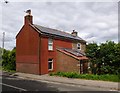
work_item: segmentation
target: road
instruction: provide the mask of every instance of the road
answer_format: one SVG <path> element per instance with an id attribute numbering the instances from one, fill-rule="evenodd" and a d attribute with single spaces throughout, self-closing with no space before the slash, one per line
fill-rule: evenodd
<path id="1" fill-rule="evenodd" d="M 16 77 L 18 76 L 12 76 L 3 74 L 2 77 L 2 83 L 0 83 L 2 85 L 2 89 L 3 93 L 5 91 L 53 91 L 55 93 L 61 92 L 66 93 L 72 93 L 72 92 L 74 93 L 76 91 L 78 93 L 84 93 L 85 91 L 89 93 L 92 93 L 94 91 L 96 93 L 110 93 L 111 90 L 99 88 L 91 87 L 83 86 L 71 85 L 53 82 L 45 81 L 37 81 L 28 79 L 20 78 Z M 114 91 L 114 92 L 112 91 L 112 93 L 118 93 Z"/>

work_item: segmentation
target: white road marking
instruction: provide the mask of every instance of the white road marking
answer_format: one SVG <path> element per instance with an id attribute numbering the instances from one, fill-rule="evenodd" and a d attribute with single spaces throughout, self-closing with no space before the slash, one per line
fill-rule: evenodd
<path id="1" fill-rule="evenodd" d="M 118 90 L 110 90 L 108 91 L 113 91 L 120 92 Z"/>
<path id="2" fill-rule="evenodd" d="M 0 83 L 2 85 L 10 87 L 17 89 L 24 91 L 28 91 L 25 89 L 21 88 L 10 85 L 4 83 Z"/>

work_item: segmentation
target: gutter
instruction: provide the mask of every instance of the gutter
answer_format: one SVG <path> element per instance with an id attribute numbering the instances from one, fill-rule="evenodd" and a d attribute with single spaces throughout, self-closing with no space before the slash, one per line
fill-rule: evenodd
<path id="1" fill-rule="evenodd" d="M 41 43 L 41 38 L 39 33 L 39 43 L 38 54 L 39 57 L 38 58 L 39 63 L 38 61 L 39 65 L 39 75 L 41 75 L 41 61 L 40 63 L 41 59 L 41 45 L 40 47 Z"/>

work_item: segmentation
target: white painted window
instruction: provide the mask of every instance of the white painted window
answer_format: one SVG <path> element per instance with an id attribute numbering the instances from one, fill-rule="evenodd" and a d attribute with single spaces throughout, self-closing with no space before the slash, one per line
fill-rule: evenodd
<path id="1" fill-rule="evenodd" d="M 48 70 L 53 70 L 53 59 L 48 59 Z"/>
<path id="2" fill-rule="evenodd" d="M 53 50 L 53 39 L 48 39 L 48 50 Z"/>
<path id="3" fill-rule="evenodd" d="M 77 49 L 81 50 L 81 44 L 79 42 L 77 45 Z"/>

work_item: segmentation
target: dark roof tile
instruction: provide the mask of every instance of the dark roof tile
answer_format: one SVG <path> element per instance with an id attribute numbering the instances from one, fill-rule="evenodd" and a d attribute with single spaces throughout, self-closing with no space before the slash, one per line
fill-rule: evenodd
<path id="1" fill-rule="evenodd" d="M 79 56 L 85 56 L 85 53 L 81 52 L 80 50 L 67 48 L 58 48 L 60 49 L 70 53 L 78 57 Z"/>
<path id="2" fill-rule="evenodd" d="M 88 60 L 88 59 L 85 55 L 85 53 L 83 53 L 80 51 L 72 49 L 66 48 L 57 48 L 57 50 L 68 55 L 73 57 L 79 60 Z"/>
<path id="3" fill-rule="evenodd" d="M 55 35 L 65 37 L 76 40 L 80 40 L 86 42 L 86 41 L 81 38 L 77 36 L 74 36 L 68 33 L 58 30 L 46 27 L 41 26 L 39 25 L 33 24 L 33 26 L 37 28 L 39 31 L 43 33 Z"/>

